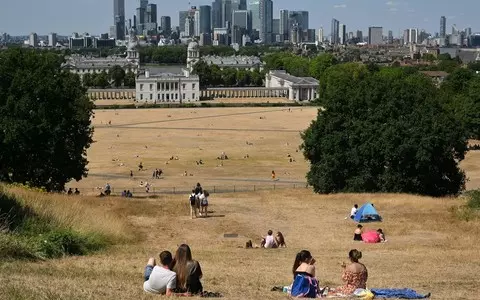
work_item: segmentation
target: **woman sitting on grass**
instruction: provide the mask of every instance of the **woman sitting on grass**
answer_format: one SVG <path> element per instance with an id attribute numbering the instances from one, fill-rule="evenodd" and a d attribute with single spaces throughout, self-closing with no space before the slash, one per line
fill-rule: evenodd
<path id="1" fill-rule="evenodd" d="M 177 274 L 176 291 L 178 293 L 186 293 L 187 295 L 194 294 L 199 294 L 203 292 L 203 287 L 200 281 L 203 275 L 200 265 L 197 261 L 193 260 L 190 248 L 187 244 L 183 244 L 179 246 L 176 252 L 173 270 Z"/>
<path id="2" fill-rule="evenodd" d="M 366 266 L 359 262 L 362 257 L 362 252 L 354 249 L 349 252 L 349 258 L 351 262 L 348 266 L 344 263 L 341 265 L 344 270 L 342 276 L 342 280 L 345 282 L 344 286 L 339 287 L 331 291 L 330 294 L 337 296 L 349 296 L 353 294 L 356 289 L 366 289 L 366 284 L 368 277 L 368 272 Z"/>
<path id="3" fill-rule="evenodd" d="M 354 232 L 354 236 L 353 240 L 356 241 L 362 241 L 363 239 L 362 240 L 363 226 L 360 224 L 358 224 L 357 227 Z"/>
<path id="4" fill-rule="evenodd" d="M 378 237 L 379 235 L 380 242 L 385 242 L 387 241 L 384 233 L 382 229 L 378 229 L 377 231 Z"/>
<path id="5" fill-rule="evenodd" d="M 294 278 L 291 290 L 291 296 L 299 298 L 316 298 L 320 291 L 318 281 L 315 277 L 315 260 L 312 256 L 310 252 L 306 250 L 301 250 L 296 256 L 292 270 Z"/>
<path id="6" fill-rule="evenodd" d="M 285 248 L 286 246 L 285 240 L 283 234 L 281 232 L 277 232 L 275 239 L 275 244 L 276 244 L 278 248 Z"/>

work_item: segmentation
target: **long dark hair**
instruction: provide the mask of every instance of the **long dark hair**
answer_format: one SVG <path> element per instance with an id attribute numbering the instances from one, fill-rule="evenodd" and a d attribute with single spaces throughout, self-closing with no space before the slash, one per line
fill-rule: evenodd
<path id="1" fill-rule="evenodd" d="M 297 254 L 293 265 L 292 272 L 293 273 L 295 273 L 298 267 L 303 263 L 312 258 L 311 253 L 307 250 L 303 250 L 298 253 Z"/>
<path id="2" fill-rule="evenodd" d="M 175 265 L 175 271 L 177 275 L 177 287 L 186 289 L 187 273 L 187 266 L 188 262 L 192 261 L 192 256 L 190 247 L 186 244 L 181 244 L 183 245 L 180 245 L 176 252 L 174 261 Z"/>

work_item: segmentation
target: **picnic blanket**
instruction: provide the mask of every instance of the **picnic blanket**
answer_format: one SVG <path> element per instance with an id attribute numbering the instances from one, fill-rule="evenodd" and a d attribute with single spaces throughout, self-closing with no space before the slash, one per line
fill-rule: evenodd
<path id="1" fill-rule="evenodd" d="M 422 299 L 429 298 L 431 294 L 429 293 L 425 295 L 420 294 L 415 291 L 414 290 L 405 288 L 406 289 L 371 289 L 371 291 L 375 296 L 375 298 L 390 298 L 411 299 Z"/>

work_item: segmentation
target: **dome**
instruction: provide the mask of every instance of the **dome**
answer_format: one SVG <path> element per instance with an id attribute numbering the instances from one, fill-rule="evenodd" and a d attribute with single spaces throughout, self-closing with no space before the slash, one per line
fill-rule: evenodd
<path id="1" fill-rule="evenodd" d="M 188 46 L 188 50 L 198 50 L 199 48 L 199 44 L 197 42 L 193 41 L 189 43 Z"/>

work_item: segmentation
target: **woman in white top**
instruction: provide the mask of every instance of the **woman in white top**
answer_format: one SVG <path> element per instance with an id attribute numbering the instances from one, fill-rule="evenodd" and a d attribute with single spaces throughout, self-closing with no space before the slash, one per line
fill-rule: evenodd
<path id="1" fill-rule="evenodd" d="M 208 198 L 209 194 L 208 191 L 205 190 L 199 197 L 200 205 L 200 213 L 201 217 L 202 215 L 206 217 L 208 216 Z"/>

